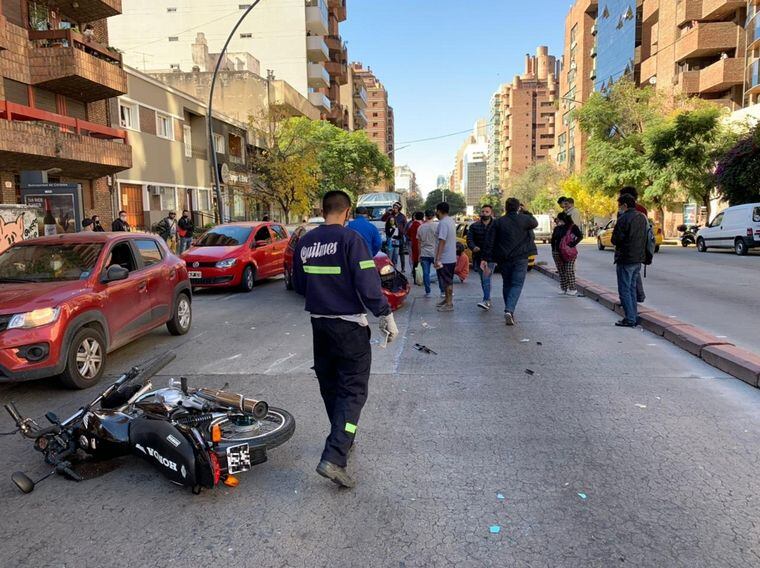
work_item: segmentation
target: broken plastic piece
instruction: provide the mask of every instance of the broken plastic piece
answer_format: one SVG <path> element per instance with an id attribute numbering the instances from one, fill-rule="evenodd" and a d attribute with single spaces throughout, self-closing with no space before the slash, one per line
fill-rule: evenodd
<path id="1" fill-rule="evenodd" d="M 542 346 L 543 344 L 542 342 L 538 341 L 536 343 L 538 346 Z"/>
<path id="2" fill-rule="evenodd" d="M 582 492 L 578 492 L 577 494 L 582 500 L 586 500 L 587 499 L 587 495 L 586 494 Z"/>
<path id="3" fill-rule="evenodd" d="M 525 369 L 525 373 L 529 375 L 533 375 L 536 373 L 533 370 L 529 369 Z"/>
<path id="4" fill-rule="evenodd" d="M 428 354 L 432 354 L 437 355 L 437 352 L 434 351 L 428 347 L 417 343 L 417 344 L 414 345 L 414 349 Z"/>
<path id="5" fill-rule="evenodd" d="M 503 494 L 499 493 L 497 493 L 497 496 L 496 496 L 498 500 L 504 500 L 505 498 Z"/>
<path id="6" fill-rule="evenodd" d="M 519 341 L 522 343 L 529 343 L 530 341 L 530 339 L 528 338 L 524 338 Z"/>
<path id="7" fill-rule="evenodd" d="M 493 525 L 489 527 L 489 530 L 491 534 L 499 534 L 501 527 L 498 525 Z"/>

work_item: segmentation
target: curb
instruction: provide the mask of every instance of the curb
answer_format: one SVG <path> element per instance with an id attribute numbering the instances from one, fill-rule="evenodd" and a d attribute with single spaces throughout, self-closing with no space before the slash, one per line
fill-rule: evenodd
<path id="1" fill-rule="evenodd" d="M 697 327 L 672 317 L 667 316 L 651 308 L 639 305 L 640 324 L 644 329 L 669 341 L 678 347 L 700 358 L 708 364 L 745 382 L 754 387 L 760 386 L 760 355 L 741 348 L 726 340 L 715 336 Z M 577 278 L 576 288 L 587 297 L 615 312 L 622 315 L 622 307 L 617 293 L 588 280 Z M 536 271 L 559 282 L 559 275 L 555 269 L 536 264 Z"/>

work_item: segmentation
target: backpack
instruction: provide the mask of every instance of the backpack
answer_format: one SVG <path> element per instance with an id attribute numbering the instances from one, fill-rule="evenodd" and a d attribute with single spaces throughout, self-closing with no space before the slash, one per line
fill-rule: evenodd
<path id="1" fill-rule="evenodd" d="M 648 266 L 652 264 L 655 252 L 656 246 L 656 242 L 653 230 L 653 223 L 647 218 L 647 236 L 645 254 L 645 260 L 644 264 Z"/>
<path id="2" fill-rule="evenodd" d="M 569 225 L 565 234 L 560 241 L 559 246 L 559 251 L 562 261 L 567 262 L 572 262 L 577 258 L 578 254 L 577 248 L 570 246 L 576 238 L 572 231 L 572 225 Z"/>

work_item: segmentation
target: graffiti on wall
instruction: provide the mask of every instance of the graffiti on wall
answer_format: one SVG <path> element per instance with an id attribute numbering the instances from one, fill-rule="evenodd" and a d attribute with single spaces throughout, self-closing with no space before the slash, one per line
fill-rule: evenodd
<path id="1" fill-rule="evenodd" d="M 0 254 L 16 242 L 27 239 L 39 236 L 36 211 L 31 208 L 0 206 Z"/>

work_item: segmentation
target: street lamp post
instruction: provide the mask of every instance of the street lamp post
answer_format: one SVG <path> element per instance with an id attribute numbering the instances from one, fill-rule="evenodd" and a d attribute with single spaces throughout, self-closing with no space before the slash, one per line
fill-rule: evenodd
<path id="1" fill-rule="evenodd" d="M 224 211 L 223 202 L 221 194 L 218 158 L 214 142 L 213 129 L 213 119 L 212 115 L 214 90 L 218 72 L 228 47 L 238 28 L 251 11 L 262 0 L 252 0 L 251 4 L 245 10 L 231 31 L 217 59 L 211 81 L 209 98 L 207 110 L 207 130 L 209 147 L 212 158 L 215 194 L 217 199 L 217 211 L 220 223 L 224 221 Z"/>

